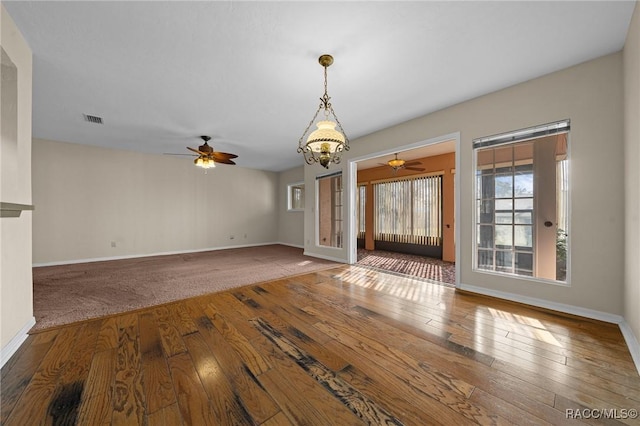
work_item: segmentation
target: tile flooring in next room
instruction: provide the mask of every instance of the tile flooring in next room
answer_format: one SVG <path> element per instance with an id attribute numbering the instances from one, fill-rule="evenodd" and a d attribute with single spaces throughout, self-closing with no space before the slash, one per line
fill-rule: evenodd
<path id="1" fill-rule="evenodd" d="M 392 272 L 435 281 L 453 287 L 455 286 L 455 263 L 443 261 L 439 259 L 416 255 L 379 250 L 370 250 L 358 249 L 358 265 L 380 269 Z"/>

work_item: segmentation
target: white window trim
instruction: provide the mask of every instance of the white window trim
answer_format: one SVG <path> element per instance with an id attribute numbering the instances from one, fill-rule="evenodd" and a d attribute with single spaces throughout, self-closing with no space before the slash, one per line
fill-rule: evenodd
<path id="1" fill-rule="evenodd" d="M 476 151 L 491 146 L 505 145 L 532 139 L 536 139 L 541 136 L 514 138 L 506 142 L 502 141 L 493 145 L 491 143 L 502 139 L 503 135 L 533 133 L 532 130 L 550 131 L 545 134 L 567 133 L 568 142 L 567 149 L 567 158 L 570 158 L 571 145 L 570 119 L 544 125 L 484 138 L 474 139 L 472 162 L 473 187 L 472 194 L 473 199 L 472 228 L 472 271 L 475 273 L 499 277 L 507 277 L 519 280 L 561 287 L 571 287 L 571 250 L 567 254 L 567 273 L 565 281 L 560 281 L 537 277 L 532 277 L 511 273 L 479 269 L 477 266 L 477 210 L 475 207 L 477 193 L 478 189 L 475 174 L 478 169 Z M 568 190 L 568 194 L 569 202 L 567 208 L 567 213 L 571 218 L 571 185 Z M 571 222 L 569 222 L 569 228 L 567 233 L 571 236 Z M 460 274 L 457 268 L 455 273 Z M 570 247 L 572 242 L 568 241 Z"/>
<path id="2" fill-rule="evenodd" d="M 287 187 L 287 211 L 292 212 L 302 212 L 304 211 L 304 207 L 300 208 L 292 208 L 292 199 L 291 194 L 293 186 L 294 187 L 302 187 L 305 192 L 305 196 L 306 195 L 306 191 L 304 189 L 305 184 L 304 181 L 299 181 L 301 182 L 296 182 L 288 184 Z"/>

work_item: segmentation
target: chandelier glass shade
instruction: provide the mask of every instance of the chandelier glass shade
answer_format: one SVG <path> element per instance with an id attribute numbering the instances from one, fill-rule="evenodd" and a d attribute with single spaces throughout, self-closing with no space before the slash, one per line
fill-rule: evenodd
<path id="1" fill-rule="evenodd" d="M 327 90 L 327 67 L 333 63 L 333 58 L 329 55 L 321 55 L 318 62 L 324 67 L 324 86 L 325 90 L 324 94 L 320 99 L 320 104 L 313 117 L 299 141 L 298 152 L 302 153 L 307 164 L 320 163 L 323 167 L 328 168 L 331 163 L 339 163 L 341 159 L 340 156 L 343 151 L 349 150 L 349 141 L 345 134 L 339 121 L 333 110 Z M 319 112 L 323 110 L 324 120 L 316 122 Z M 317 129 L 310 133 L 305 142 L 305 138 L 311 127 L 315 123 Z"/>

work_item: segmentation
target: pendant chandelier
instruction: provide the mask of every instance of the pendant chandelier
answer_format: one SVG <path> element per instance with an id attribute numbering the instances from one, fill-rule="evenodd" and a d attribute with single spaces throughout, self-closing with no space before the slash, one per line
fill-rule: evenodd
<path id="1" fill-rule="evenodd" d="M 307 164 L 319 163 L 324 167 L 328 169 L 331 163 L 340 163 L 340 156 L 342 152 L 349 150 L 349 141 L 332 107 L 327 91 L 327 69 L 333 62 L 333 56 L 325 54 L 319 57 L 319 62 L 324 68 L 324 94 L 320 99 L 320 104 L 315 114 L 299 140 L 299 146 L 297 152 L 302 153 Z M 316 123 L 317 129 L 310 133 L 305 143 L 303 144 L 305 137 L 316 120 L 321 110 L 323 109 L 324 119 Z M 332 115 L 334 121 L 330 120 Z M 335 130 L 337 125 L 339 130 Z"/>

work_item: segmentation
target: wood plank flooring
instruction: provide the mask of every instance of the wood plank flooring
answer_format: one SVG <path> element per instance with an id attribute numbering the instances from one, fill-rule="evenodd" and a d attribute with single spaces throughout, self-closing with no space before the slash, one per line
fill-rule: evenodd
<path id="1" fill-rule="evenodd" d="M 640 424 L 633 410 L 640 408 L 640 380 L 618 326 L 544 311 L 508 302 L 455 291 L 450 288 L 355 266 L 342 266 L 330 270 L 269 282 L 34 333 L 1 370 L 1 425 L 278 425 L 320 425 L 533 424 Z"/>

